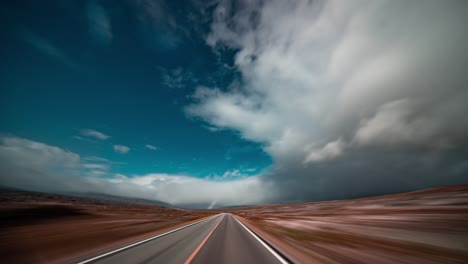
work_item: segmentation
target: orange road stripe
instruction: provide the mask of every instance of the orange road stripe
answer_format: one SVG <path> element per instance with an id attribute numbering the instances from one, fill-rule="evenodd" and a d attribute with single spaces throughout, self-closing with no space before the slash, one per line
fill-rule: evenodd
<path id="1" fill-rule="evenodd" d="M 201 249 L 208 239 L 212 234 L 214 231 L 223 220 L 224 219 L 224 215 L 223 217 L 210 232 L 201 243 L 195 250 L 191 255 L 184 263 L 185 264 L 189 264 L 198 253 Z"/>

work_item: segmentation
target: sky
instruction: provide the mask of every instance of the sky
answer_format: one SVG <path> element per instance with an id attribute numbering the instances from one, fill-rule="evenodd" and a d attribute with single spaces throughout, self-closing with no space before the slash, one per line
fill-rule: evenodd
<path id="1" fill-rule="evenodd" d="M 0 185 L 31 190 L 70 193 L 101 193 L 158 200 L 176 205 L 204 207 L 331 200 L 401 192 L 468 182 L 468 37 L 466 33 L 468 2 L 463 0 L 427 1 L 387 0 L 326 1 L 316 0 L 225 1 L 99 0 L 2 1 L 0 11 L 2 23 L 0 53 Z"/>

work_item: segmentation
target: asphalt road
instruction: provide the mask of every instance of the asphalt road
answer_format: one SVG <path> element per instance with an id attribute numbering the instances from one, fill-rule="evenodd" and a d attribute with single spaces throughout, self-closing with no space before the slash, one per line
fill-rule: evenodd
<path id="1" fill-rule="evenodd" d="M 205 264 L 214 263 L 219 264 L 223 263 L 230 264 L 239 263 L 243 264 L 282 263 L 287 263 L 272 250 L 265 245 L 244 227 L 230 214 L 221 214 L 206 220 L 171 233 L 134 246 L 124 248 L 116 252 L 83 262 L 81 263 L 95 263 L 104 264 L 119 263 L 124 264 L 143 263 L 148 264 L 153 263 L 176 264 L 201 263 Z"/>
<path id="2" fill-rule="evenodd" d="M 216 263 L 231 264 L 244 264 L 281 263 L 277 258 L 243 227 L 238 222 L 232 215 L 227 214 L 219 225 L 198 253 L 191 263 L 196 264 Z"/>

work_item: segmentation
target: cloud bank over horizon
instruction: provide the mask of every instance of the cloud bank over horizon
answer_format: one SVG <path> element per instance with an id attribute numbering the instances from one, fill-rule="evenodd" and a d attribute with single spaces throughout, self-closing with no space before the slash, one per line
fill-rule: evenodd
<path id="1" fill-rule="evenodd" d="M 464 1 L 431 1 L 419 2 L 397 1 L 364 1 L 334 1 L 221 1 L 214 12 L 211 31 L 206 40 L 211 47 L 221 53 L 225 50 L 235 50 L 234 66 L 241 74 L 242 84 L 234 84 L 227 90 L 214 87 L 199 87 L 194 96 L 199 102 L 188 107 L 187 112 L 204 120 L 212 126 L 238 131 L 243 138 L 263 144 L 265 150 L 275 161 L 270 179 L 275 180 L 280 200 L 313 200 L 357 197 L 365 195 L 411 190 L 453 183 L 466 182 L 468 120 L 465 116 L 468 111 L 468 77 L 465 72 L 468 67 L 468 36 L 464 33 L 467 20 L 468 3 Z"/>
<path id="2" fill-rule="evenodd" d="M 144 175 L 131 175 L 115 174 L 108 178 L 110 167 L 113 162 L 99 157 L 82 157 L 75 153 L 39 142 L 17 137 L 0 137 L 0 143 L 0 185 L 48 192 L 71 193 L 88 193 L 92 192 L 162 201 L 170 204 L 187 206 L 217 204 L 225 206 L 243 204 L 255 204 L 268 201 L 270 195 L 268 191 L 269 187 L 256 176 L 239 175 L 239 171 L 228 172 L 217 178 L 198 178 L 186 175 L 179 175 L 163 173 L 152 173 Z"/>

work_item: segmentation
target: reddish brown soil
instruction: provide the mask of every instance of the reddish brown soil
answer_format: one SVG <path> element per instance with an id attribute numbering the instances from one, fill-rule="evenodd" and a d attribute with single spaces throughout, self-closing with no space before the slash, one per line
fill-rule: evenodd
<path id="1" fill-rule="evenodd" d="M 302 263 L 468 263 L 468 184 L 433 189 L 416 192 L 350 200 L 282 205 L 259 206 L 231 209 L 230 212 L 242 217 L 244 223 L 296 260 Z"/>
<path id="2" fill-rule="evenodd" d="M 213 214 L 211 211 L 197 211 L 169 208 L 153 205 L 139 205 L 96 199 L 82 198 L 59 195 L 0 189 L 0 249 L 1 263 L 72 263 L 119 247 L 132 242 L 163 232 Z"/>
<path id="3" fill-rule="evenodd" d="M 248 207 L 228 210 L 232 213 L 239 215 L 241 220 L 293 259 L 303 263 L 468 263 L 468 188 L 468 184 L 408 193 L 342 201 Z M 1 263 L 72 263 L 174 228 L 213 214 L 218 211 L 193 211 L 150 205 L 139 205 L 95 199 L 0 189 L 0 249 Z"/>

